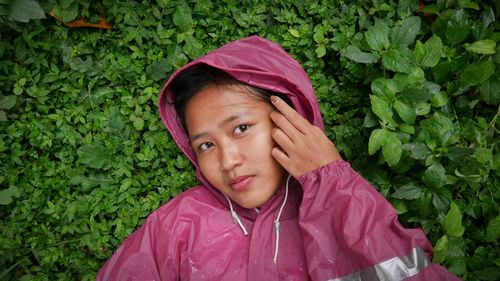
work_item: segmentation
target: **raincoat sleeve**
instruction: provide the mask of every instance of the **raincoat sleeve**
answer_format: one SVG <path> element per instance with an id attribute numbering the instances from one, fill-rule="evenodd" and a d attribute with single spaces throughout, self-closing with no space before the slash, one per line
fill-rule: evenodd
<path id="1" fill-rule="evenodd" d="M 179 272 L 179 261 L 186 243 L 182 239 L 185 228 L 175 220 L 176 216 L 176 203 L 171 201 L 154 212 L 150 214 L 142 226 L 127 238 L 107 261 L 99 271 L 96 280 L 162 280 L 166 281 L 171 280 L 178 280 Z"/>
<path id="2" fill-rule="evenodd" d="M 299 222 L 302 231 L 309 274 L 312 280 L 404 280 L 460 280 L 441 267 L 430 262 L 432 247 L 421 229 L 406 229 L 398 222 L 397 213 L 388 201 L 381 195 L 363 178 L 353 170 L 347 162 L 339 160 L 304 175 L 298 179 L 304 189 L 304 194 L 300 209 Z"/>

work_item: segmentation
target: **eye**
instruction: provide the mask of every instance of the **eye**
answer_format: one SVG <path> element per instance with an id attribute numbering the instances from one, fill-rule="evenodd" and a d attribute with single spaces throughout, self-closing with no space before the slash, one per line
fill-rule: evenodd
<path id="1" fill-rule="evenodd" d="M 201 151 L 205 151 L 211 148 L 212 146 L 213 148 L 213 143 L 209 142 L 205 142 L 199 145 L 199 150 Z"/>
<path id="2" fill-rule="evenodd" d="M 250 126 L 251 125 L 243 124 L 238 126 L 234 129 L 234 134 L 237 135 L 241 134 L 248 130 L 248 129 Z"/>

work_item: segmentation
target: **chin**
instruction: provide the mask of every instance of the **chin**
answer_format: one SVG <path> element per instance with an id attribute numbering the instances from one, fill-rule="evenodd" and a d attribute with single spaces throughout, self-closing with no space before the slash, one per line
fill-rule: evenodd
<path id="1" fill-rule="evenodd" d="M 268 200 L 263 201 L 265 202 L 238 202 L 239 205 L 244 208 L 249 209 L 259 208 L 267 202 Z"/>
<path id="2" fill-rule="evenodd" d="M 239 203 L 240 206 L 247 209 L 251 209 L 258 208 L 262 205 L 264 204 L 247 203 Z"/>

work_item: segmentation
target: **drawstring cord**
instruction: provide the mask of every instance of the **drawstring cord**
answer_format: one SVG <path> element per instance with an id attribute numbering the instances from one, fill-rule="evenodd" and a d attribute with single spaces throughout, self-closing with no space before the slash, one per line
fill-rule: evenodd
<path id="1" fill-rule="evenodd" d="M 280 220 L 282 213 L 287 201 L 289 188 L 289 183 L 291 176 L 290 174 L 287 178 L 285 188 L 285 194 L 283 202 L 279 209 L 278 214 L 274 222 L 275 240 L 276 238 L 275 245 L 275 251 L 273 259 L 273 263 L 277 263 L 277 259 L 279 250 L 280 230 Z M 244 235 L 247 236 L 248 232 L 242 223 L 238 215 L 234 210 L 232 203 L 228 196 L 224 194 L 225 197 L 228 202 L 233 220 L 239 225 L 242 230 Z M 255 209 L 258 214 L 258 209 Z"/>
<path id="2" fill-rule="evenodd" d="M 278 252 L 279 250 L 280 230 L 280 222 L 279 220 L 281 216 L 282 212 L 287 201 L 288 193 L 289 181 L 291 177 L 291 175 L 289 175 L 286 182 L 285 191 L 285 196 L 282 204 L 280 208 L 277 216 L 275 220 L 274 221 L 274 226 L 276 242 L 275 243 L 275 251 L 273 259 L 273 263 L 277 263 Z"/>
<path id="3" fill-rule="evenodd" d="M 247 236 L 248 234 L 247 230 L 246 229 L 242 223 L 238 215 L 234 210 L 232 203 L 228 197 L 224 194 L 224 195 L 228 202 L 230 207 L 230 210 L 233 220 L 239 225 L 242 230 L 244 235 Z"/>

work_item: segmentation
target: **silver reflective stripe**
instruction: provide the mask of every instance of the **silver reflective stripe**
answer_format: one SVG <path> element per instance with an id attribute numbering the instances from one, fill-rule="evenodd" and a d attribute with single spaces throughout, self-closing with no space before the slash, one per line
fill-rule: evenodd
<path id="1" fill-rule="evenodd" d="M 430 262 L 424 252 L 420 247 L 413 248 L 407 256 L 397 257 L 388 260 L 375 265 L 371 267 L 346 276 L 327 280 L 330 281 L 344 281 L 379 280 L 388 280 L 392 281 L 405 279 L 415 275 L 430 264 Z"/>

